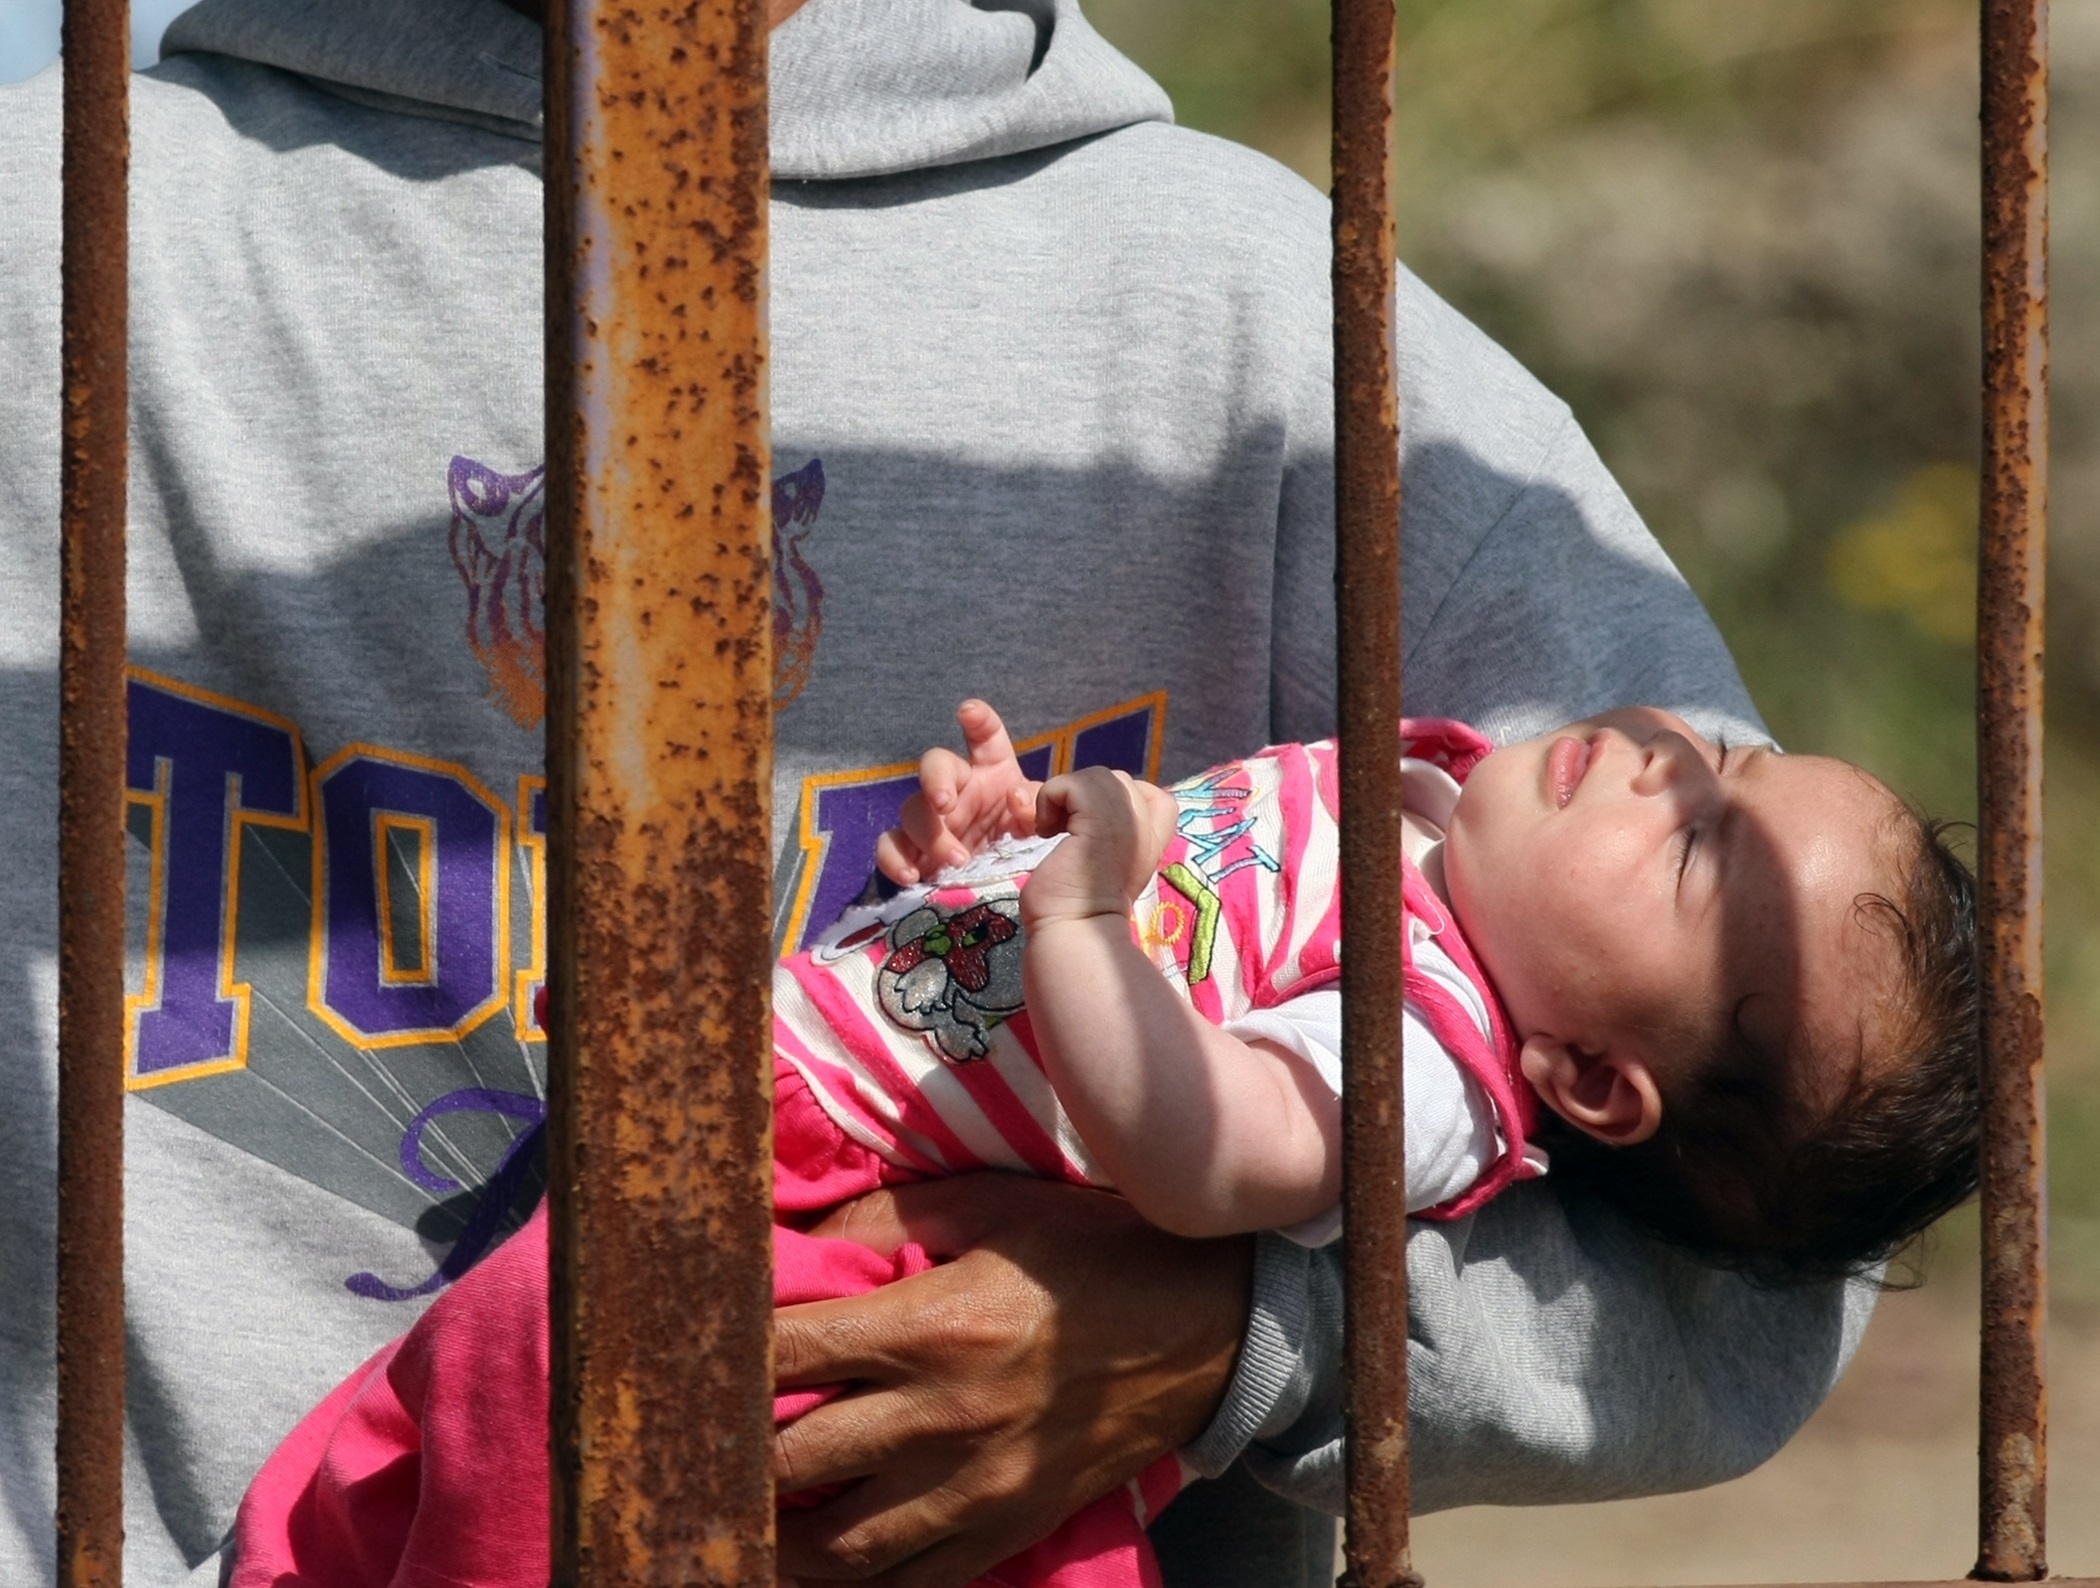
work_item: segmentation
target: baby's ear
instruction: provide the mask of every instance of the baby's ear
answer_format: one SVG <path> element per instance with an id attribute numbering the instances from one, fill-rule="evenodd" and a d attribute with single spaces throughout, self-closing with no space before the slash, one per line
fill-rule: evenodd
<path id="1" fill-rule="evenodd" d="M 1648 1065 L 1630 1053 L 1590 1053 L 1548 1036 L 1536 1035 L 1525 1042 L 1520 1055 L 1523 1074 L 1549 1108 L 1576 1127 L 1609 1146 L 1630 1146 L 1651 1138 L 1659 1127 L 1663 1109 L 1658 1087 Z"/>

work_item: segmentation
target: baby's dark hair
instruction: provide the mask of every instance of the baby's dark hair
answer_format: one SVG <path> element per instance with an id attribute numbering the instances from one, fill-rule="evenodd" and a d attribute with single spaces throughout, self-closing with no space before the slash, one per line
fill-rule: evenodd
<path id="1" fill-rule="evenodd" d="M 1882 922 L 1898 949 L 1901 981 L 1895 1004 L 1902 1012 L 1889 1061 L 1861 1067 L 1834 1110 L 1810 1111 L 1789 1079 L 1801 1073 L 1801 1057 L 1763 1051 L 1738 1035 L 1664 1088 L 1662 1125 L 1648 1141 L 1626 1148 L 1606 1147 L 1548 1114 L 1542 1138 L 1552 1157 L 1554 1179 L 1593 1188 L 1648 1233 L 1705 1261 L 1775 1283 L 1802 1282 L 1867 1273 L 1975 1191 L 1979 1179 L 1982 1091 L 1975 879 L 1947 842 L 1948 825 L 1906 808 L 1896 820 L 1898 846 L 1908 850 L 1896 896 L 1862 895 L 1857 907 Z"/>

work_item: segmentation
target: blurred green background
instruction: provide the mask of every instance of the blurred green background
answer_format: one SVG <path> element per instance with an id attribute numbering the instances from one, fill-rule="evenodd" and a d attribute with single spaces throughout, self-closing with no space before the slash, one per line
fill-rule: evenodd
<path id="1" fill-rule="evenodd" d="M 1978 410 L 1976 7 L 1940 0 L 1400 0 L 1396 191 L 1402 260 L 1566 398 L 1665 546 L 1713 611 L 1780 741 L 1861 761 L 1939 815 L 1974 815 L 1972 652 Z M 2047 785 L 2049 1101 L 2059 1462 L 2052 1511 L 2059 1569 L 2100 1570 L 2100 1447 L 2100 1321 L 2100 666 L 2100 547 L 2087 529 L 2100 487 L 2100 375 L 2090 354 L 2100 329 L 2100 5 L 2057 7 L 2052 117 L 2054 408 Z M 1974 1212 L 1939 1232 L 1927 1294 L 1885 1305 L 1860 1370 L 1812 1433 L 1847 1450 L 1799 1480 L 1779 1533 L 1804 1526 L 1811 1490 L 1872 1488 L 1857 1465 L 1873 1442 L 1948 1445 L 1943 1471 L 1912 1485 L 1936 1515 L 1833 1510 L 1827 1528 L 1868 1532 L 1971 1525 Z M 1168 87 L 1184 124 L 1258 147 L 1323 187 L 1328 173 L 1326 0 L 1086 0 L 1089 18 Z M 1758 1526 L 1680 1501 L 1610 1509 L 1617 1532 L 1635 1538 L 1669 1505 L 1713 1547 L 1593 1558 L 1625 1580 L 1759 1580 L 1761 1564 L 1796 1576 L 1959 1575 L 1966 1558 L 1905 1565 L 1883 1553 L 1839 1557 L 1830 1538 L 1783 1559 L 1756 1555 Z M 1575 1552 L 1546 1545 L 1504 1563 L 1533 1582 L 1582 1580 Z M 1494 1580 L 1478 1567 L 1501 1534 L 1475 1529 L 1430 1581 Z"/>

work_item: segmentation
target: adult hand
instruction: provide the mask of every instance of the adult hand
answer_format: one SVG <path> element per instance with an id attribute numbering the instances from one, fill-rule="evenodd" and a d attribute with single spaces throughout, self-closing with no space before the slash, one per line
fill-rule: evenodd
<path id="1" fill-rule="evenodd" d="M 773 1468 L 782 1491 L 863 1479 L 820 1507 L 780 1516 L 780 1573 L 800 1581 L 853 1580 L 906 1588 L 953 1588 L 1049 1534 L 1065 1518 L 1203 1431 L 1227 1387 L 1250 1302 L 1252 1238 L 1189 1242 L 1153 1228 L 1110 1193 L 990 1172 L 874 1194 L 838 1211 L 817 1230 L 887 1251 L 914 1240 L 948 1263 L 863 1297 L 788 1307 L 776 1313 L 777 1382 L 783 1387 L 848 1382 L 855 1387 L 776 1433 Z"/>

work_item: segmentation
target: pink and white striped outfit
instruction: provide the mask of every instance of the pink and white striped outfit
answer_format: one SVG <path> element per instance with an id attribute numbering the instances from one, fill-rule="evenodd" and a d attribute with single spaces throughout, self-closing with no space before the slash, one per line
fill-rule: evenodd
<path id="1" fill-rule="evenodd" d="M 1098 1186 L 1106 1183 L 1044 1076 L 1022 996 L 1019 889 L 1050 845 L 1018 842 L 874 909 L 853 912 L 811 950 L 784 960 L 774 976 L 776 1067 L 783 1095 L 805 1093 L 846 1139 L 912 1178 L 996 1167 Z M 1278 745 L 1173 786 L 1179 824 L 1156 875 L 1133 907 L 1132 936 L 1205 1019 L 1224 1026 L 1337 982 L 1340 968 L 1337 766 L 1334 744 Z M 1403 892 L 1409 917 L 1406 1000 L 1492 1103 L 1501 1150 L 1480 1180 L 1427 1215 L 1451 1218 L 1471 1210 L 1527 1171 L 1524 1147 L 1535 1123 L 1536 1098 L 1516 1069 L 1516 1046 L 1488 982 L 1441 903 L 1410 862 Z M 1443 720 L 1406 722 L 1406 753 L 1462 780 L 1492 746 L 1471 728 Z M 1478 991 L 1489 1018 L 1486 1030 L 1440 982 L 1415 970 L 1412 942 L 1423 927 Z"/>

